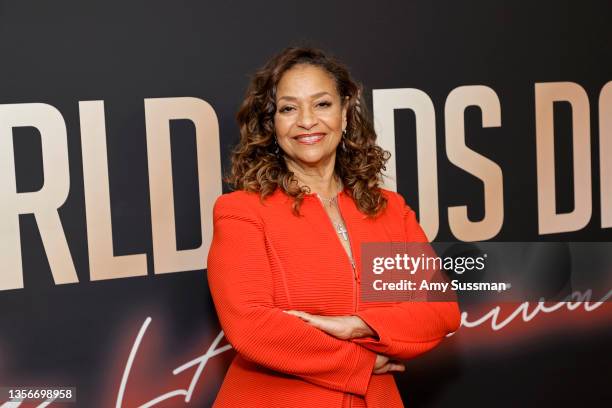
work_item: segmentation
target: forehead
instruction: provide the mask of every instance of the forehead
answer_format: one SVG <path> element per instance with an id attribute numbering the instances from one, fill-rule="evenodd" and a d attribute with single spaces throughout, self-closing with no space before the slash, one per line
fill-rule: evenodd
<path id="1" fill-rule="evenodd" d="M 334 78 L 324 69 L 320 67 L 308 64 L 299 64 L 286 71 L 281 77 L 277 85 L 276 95 L 277 99 L 284 96 L 288 96 L 300 98 L 305 97 L 322 92 L 327 92 L 333 95 L 337 95 L 337 88 Z"/>

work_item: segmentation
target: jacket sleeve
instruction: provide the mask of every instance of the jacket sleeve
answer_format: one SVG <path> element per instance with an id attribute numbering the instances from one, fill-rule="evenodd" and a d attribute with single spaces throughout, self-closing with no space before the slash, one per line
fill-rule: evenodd
<path id="1" fill-rule="evenodd" d="M 352 339 L 352 341 L 380 354 L 397 359 L 409 359 L 432 349 L 444 339 L 446 335 L 457 330 L 460 324 L 460 312 L 457 302 L 437 302 L 414 301 L 410 302 L 398 302 L 392 305 L 366 308 L 355 313 L 376 333 L 372 336 Z M 403 214 L 407 242 L 428 242 L 427 237 L 417 221 L 414 211 L 407 206 L 402 197 L 398 195 Z"/>
<path id="2" fill-rule="evenodd" d="M 247 205 L 234 197 L 221 196 L 216 202 L 213 210 L 214 224 L 213 238 L 208 256 L 208 282 L 220 323 L 227 339 L 237 352 L 245 358 L 275 371 L 299 377 L 309 382 L 334 390 L 365 395 L 376 358 L 375 353 L 353 342 L 336 339 L 294 316 L 285 313 L 274 305 L 271 268 L 269 263 L 263 226 L 261 221 Z"/>

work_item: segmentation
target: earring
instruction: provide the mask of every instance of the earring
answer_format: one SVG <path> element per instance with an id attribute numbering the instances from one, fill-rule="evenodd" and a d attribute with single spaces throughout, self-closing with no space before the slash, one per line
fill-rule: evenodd
<path id="1" fill-rule="evenodd" d="M 343 129 L 342 133 L 342 137 L 341 148 L 342 150 L 347 151 L 346 145 L 345 142 L 346 137 L 347 133 L 346 129 Z"/>
<path id="2" fill-rule="evenodd" d="M 274 155 L 278 158 L 280 158 L 280 148 L 277 141 L 276 137 L 274 137 L 274 146 L 275 146 L 273 151 Z"/>

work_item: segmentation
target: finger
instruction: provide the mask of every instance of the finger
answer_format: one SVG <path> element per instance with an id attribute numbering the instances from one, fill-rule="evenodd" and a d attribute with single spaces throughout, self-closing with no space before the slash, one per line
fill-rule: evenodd
<path id="1" fill-rule="evenodd" d="M 281 310 L 285 313 L 289 314 L 296 315 L 300 313 L 300 311 L 294 310 Z"/>
<path id="2" fill-rule="evenodd" d="M 314 327 L 327 333 L 331 335 L 335 335 L 334 331 L 329 327 L 329 320 L 324 317 L 316 315 L 313 315 L 303 312 L 299 317 L 304 321 Z"/>
<path id="3" fill-rule="evenodd" d="M 380 368 L 373 371 L 373 374 L 383 374 L 389 372 L 404 372 L 405 370 L 405 365 L 401 363 L 387 363 L 381 367 Z"/>
<path id="4" fill-rule="evenodd" d="M 389 371 L 389 367 L 388 364 L 386 364 L 380 368 L 373 371 L 374 374 L 384 374 L 388 372 Z"/>
<path id="5" fill-rule="evenodd" d="M 328 317 L 317 315 L 307 313 L 307 312 L 295 310 L 289 310 L 284 312 L 298 317 L 310 325 L 331 335 L 341 339 L 348 339 L 351 337 L 344 332 L 350 332 L 350 329 L 343 330 L 338 328 L 338 324 L 333 322 L 335 318 L 333 317 Z"/>
<path id="6" fill-rule="evenodd" d="M 400 363 L 391 363 L 389 369 L 389 371 L 405 372 L 405 365 L 404 365 Z"/>
<path id="7" fill-rule="evenodd" d="M 311 324 L 314 325 L 314 316 L 311 315 L 306 312 L 293 310 L 288 310 L 290 311 L 282 311 L 288 314 L 293 315 L 301 319 L 306 322 Z"/>
<path id="8" fill-rule="evenodd" d="M 288 310 L 286 311 L 282 311 L 288 314 L 293 315 L 297 317 L 304 318 L 305 316 L 305 312 L 294 310 Z"/>

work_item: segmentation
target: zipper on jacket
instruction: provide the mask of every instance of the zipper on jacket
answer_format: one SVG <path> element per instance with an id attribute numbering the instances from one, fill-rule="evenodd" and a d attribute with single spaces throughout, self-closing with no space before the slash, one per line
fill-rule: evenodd
<path id="1" fill-rule="evenodd" d="M 358 283 L 358 278 L 357 274 L 355 261 L 356 255 L 349 231 L 349 227 L 343 214 L 342 213 L 340 201 L 340 197 L 338 197 L 338 211 L 344 223 L 348 239 L 351 254 L 350 256 L 344 251 L 348 260 L 352 270 L 353 300 L 353 312 L 356 313 L 358 308 L 358 293 L 359 289 L 357 285 Z M 355 396 L 349 392 L 349 408 L 352 408 Z M 339 240 L 337 236 L 335 237 Z M 333 228 L 333 222 L 332 225 Z"/>
<path id="2" fill-rule="evenodd" d="M 339 245 L 341 246 L 349 265 L 352 270 L 353 300 L 353 312 L 357 312 L 357 298 L 358 294 L 357 283 L 357 275 L 355 261 L 354 262 L 355 255 L 354 257 L 355 252 L 352 244 L 351 237 L 349 231 L 348 224 L 347 224 L 340 208 L 340 200 L 339 195 L 342 193 L 339 193 L 337 203 L 338 201 L 338 211 L 345 225 L 346 231 L 351 252 L 351 256 L 347 253 L 342 244 L 335 230 L 332 222 L 323 205 L 319 199 L 316 200 L 319 204 L 329 222 L 330 225 L 334 231 L 334 234 Z"/>
<path id="3" fill-rule="evenodd" d="M 357 275 L 355 261 L 355 253 L 351 238 L 349 231 L 348 224 L 345 220 L 345 218 L 342 213 L 340 202 L 340 198 L 338 196 L 338 211 L 345 225 L 346 231 L 351 252 L 351 256 L 346 254 L 353 272 L 352 274 L 353 292 L 353 312 L 356 313 L 357 311 L 357 298 L 358 294 L 357 281 Z"/>
<path id="4" fill-rule="evenodd" d="M 353 272 L 353 290 L 354 294 L 353 305 L 353 311 L 357 313 L 357 301 L 358 291 L 357 284 L 358 282 L 356 268 L 354 260 L 354 256 L 350 261 Z M 351 250 L 352 252 L 352 247 Z"/>
<path id="5" fill-rule="evenodd" d="M 340 207 L 340 199 L 338 196 L 338 211 L 342 219 L 345 224 L 345 227 L 351 252 L 351 256 L 346 254 L 352 269 L 353 274 L 352 278 L 353 292 L 353 312 L 356 313 L 357 312 L 358 298 L 357 300 L 359 287 L 358 289 L 357 285 L 358 281 L 355 262 L 356 254 L 352 243 L 351 238 L 349 231 L 348 224 L 345 220 Z M 349 394 L 349 408 L 353 407 L 354 398 L 353 394 Z"/>
<path id="6" fill-rule="evenodd" d="M 357 286 L 358 280 L 355 262 L 355 253 L 351 238 L 349 231 L 348 225 L 345 220 L 345 218 L 342 213 L 340 206 L 340 200 L 338 197 L 338 211 L 342 219 L 345 224 L 349 245 L 351 252 L 350 258 L 347 253 L 347 257 L 351 266 L 353 274 L 353 312 L 355 313 L 357 312 L 358 296 L 358 290 Z"/>
<path id="7" fill-rule="evenodd" d="M 357 311 L 357 298 L 358 294 L 357 281 L 357 275 L 355 261 L 355 252 L 352 244 L 351 237 L 349 231 L 348 224 L 347 224 L 340 208 L 340 202 L 339 193 L 337 201 L 338 203 L 338 211 L 343 222 L 344 222 L 348 239 L 351 255 L 348 254 L 340 241 L 340 239 L 337 235 L 336 231 L 334 231 L 334 234 L 338 243 L 342 248 L 341 248 L 345 255 L 352 270 L 353 301 L 353 312 L 356 313 Z M 316 199 L 322 209 L 332 228 L 332 231 L 334 228 L 333 223 L 319 199 Z M 349 401 L 349 408 L 352 408 L 353 404 L 353 396 L 350 392 L 348 395 Z"/>

